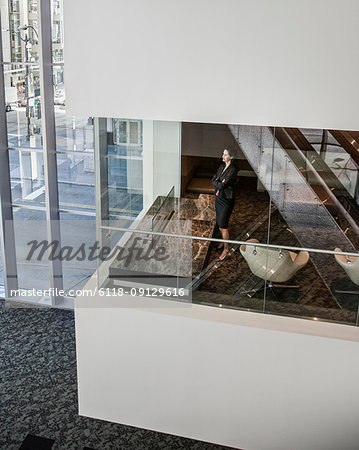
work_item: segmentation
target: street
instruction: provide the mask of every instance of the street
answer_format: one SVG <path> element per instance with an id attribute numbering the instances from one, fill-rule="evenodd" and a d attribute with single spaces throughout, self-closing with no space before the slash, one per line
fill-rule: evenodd
<path id="1" fill-rule="evenodd" d="M 56 142 L 57 150 L 86 151 L 93 151 L 94 146 L 93 133 L 93 128 L 92 124 L 89 125 L 88 117 L 80 117 L 66 116 L 65 111 L 65 107 L 60 105 L 55 105 L 56 137 Z M 8 143 L 9 147 L 42 148 L 41 135 L 41 120 L 34 117 L 30 117 L 30 140 L 27 139 L 27 131 L 26 108 L 11 105 L 12 110 L 6 113 L 8 132 Z"/>

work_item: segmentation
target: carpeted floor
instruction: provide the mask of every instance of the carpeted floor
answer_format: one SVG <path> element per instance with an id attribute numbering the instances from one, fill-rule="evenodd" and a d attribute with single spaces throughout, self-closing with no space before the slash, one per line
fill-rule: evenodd
<path id="1" fill-rule="evenodd" d="M 0 430 L 0 450 L 17 450 L 27 435 L 30 434 L 56 440 L 53 449 L 67 450 L 88 447 L 99 450 L 106 449 L 114 450 L 119 449 L 178 449 L 211 450 L 229 448 L 183 438 L 78 416 L 75 334 L 74 325 L 74 315 L 72 311 L 50 309 L 9 307 L 0 299 L 0 321 L 1 339 L 0 355 L 2 380 Z"/>

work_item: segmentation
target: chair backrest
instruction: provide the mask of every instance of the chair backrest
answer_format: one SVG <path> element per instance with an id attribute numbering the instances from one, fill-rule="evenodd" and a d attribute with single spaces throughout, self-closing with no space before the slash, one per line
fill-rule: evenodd
<path id="1" fill-rule="evenodd" d="M 359 285 L 359 258 L 357 257 L 348 257 L 344 255 L 334 255 L 337 263 L 342 267 L 347 274 L 350 279 L 356 284 Z M 335 250 L 333 251 L 341 252 L 343 251 L 339 248 L 335 248 Z"/>
<path id="2" fill-rule="evenodd" d="M 252 273 L 260 278 L 275 282 L 286 282 L 302 267 L 306 265 L 309 259 L 309 255 L 308 252 L 301 252 L 297 255 L 296 253 L 285 250 L 271 249 L 267 249 L 263 247 L 255 247 L 252 245 L 243 245 L 239 248 L 241 253 L 245 259 Z M 259 241 L 255 239 L 247 240 L 248 243 L 259 243 Z"/>

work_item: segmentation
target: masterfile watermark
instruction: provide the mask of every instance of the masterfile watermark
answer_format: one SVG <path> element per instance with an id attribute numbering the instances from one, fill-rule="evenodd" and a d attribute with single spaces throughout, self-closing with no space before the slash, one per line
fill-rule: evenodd
<path id="1" fill-rule="evenodd" d="M 16 289 L 10 290 L 10 297 L 48 297 L 52 296 L 61 297 L 65 296 L 65 290 L 55 288 L 43 289 L 36 289 Z M 97 293 L 93 290 L 89 290 L 79 289 L 77 290 L 72 290 L 66 293 L 66 295 L 73 296 L 77 296 L 81 295 L 88 296 L 93 296 Z"/>
<path id="2" fill-rule="evenodd" d="M 106 229 L 97 229 L 94 220 L 65 219 L 61 221 L 51 221 L 55 228 L 54 236 L 49 234 L 47 220 L 26 220 L 6 221 L 7 232 L 10 237 L 16 227 L 16 250 L 13 255 L 14 259 L 7 273 L 7 298 L 21 300 L 29 304 L 52 304 L 57 305 L 68 299 L 79 299 L 76 306 L 85 307 L 89 305 L 112 307 L 116 305 L 136 305 L 140 297 L 149 301 L 150 296 L 156 306 L 167 302 L 156 303 L 156 298 L 179 301 L 182 305 L 191 302 L 192 292 L 190 286 L 193 279 L 192 266 L 192 256 L 197 250 L 186 236 L 191 234 L 191 221 L 173 222 L 161 219 L 159 223 L 142 219 L 137 222 L 131 222 L 131 229 L 126 220 L 112 221 Z M 163 234 L 151 233 L 161 230 Z"/>
<path id="3" fill-rule="evenodd" d="M 24 297 L 64 297 L 65 295 L 69 297 L 113 297 L 117 296 L 120 297 L 124 296 L 137 297 L 153 297 L 180 298 L 186 296 L 186 291 L 182 288 L 143 288 L 133 287 L 128 289 L 120 288 L 105 288 L 107 287 L 99 288 L 95 287 L 92 289 L 71 289 L 65 292 L 65 290 L 55 288 L 43 289 L 14 289 L 10 290 L 10 296 L 15 298 Z"/>
<path id="4" fill-rule="evenodd" d="M 26 257 L 26 261 L 30 261 L 34 258 L 38 261 L 43 259 L 47 250 L 51 250 L 48 255 L 48 260 L 52 261 L 56 260 L 65 261 L 86 261 L 84 260 L 93 261 L 97 260 L 104 261 L 114 259 L 118 261 L 124 261 L 123 266 L 128 267 L 133 260 L 139 261 L 141 260 L 148 261 L 152 260 L 161 261 L 167 260 L 171 255 L 167 254 L 164 246 L 155 247 L 152 245 L 147 245 L 149 240 L 145 238 L 135 237 L 129 247 L 124 247 L 117 245 L 112 249 L 107 246 L 100 246 L 98 240 L 91 246 L 81 243 L 77 248 L 72 246 L 61 246 L 58 240 L 51 241 L 43 240 L 42 241 L 34 240 L 30 241 L 26 244 L 31 247 Z M 139 246 L 139 243 L 146 244 L 147 248 Z"/>

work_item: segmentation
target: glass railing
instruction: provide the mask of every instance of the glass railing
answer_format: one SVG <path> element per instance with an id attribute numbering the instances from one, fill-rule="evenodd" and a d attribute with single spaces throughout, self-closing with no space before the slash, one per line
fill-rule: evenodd
<path id="1" fill-rule="evenodd" d="M 222 263 L 218 258 L 218 253 L 213 253 L 213 270 L 205 278 L 198 289 L 192 291 L 192 302 L 221 307 L 297 317 L 305 318 L 313 320 L 325 320 L 354 325 L 358 325 L 358 298 L 359 291 L 351 279 L 349 272 L 354 264 L 346 265 L 347 255 L 330 253 L 326 254 L 332 265 L 337 265 L 343 272 L 342 284 L 336 286 L 336 294 L 341 300 L 340 304 L 335 301 L 330 290 L 323 281 L 313 262 L 313 256 L 324 254 L 313 249 L 306 249 L 286 247 L 265 246 L 254 237 L 242 244 L 236 243 L 232 244 L 233 251 L 229 260 Z"/>
<path id="2" fill-rule="evenodd" d="M 101 247 L 105 247 L 110 249 L 112 253 L 116 247 L 129 248 L 132 246 L 137 250 L 131 250 L 130 254 L 137 253 L 138 241 L 147 248 L 141 250 L 144 254 L 148 255 L 150 250 L 147 246 L 155 248 L 159 244 L 159 235 L 164 232 L 172 229 L 172 232 L 177 225 L 174 215 L 177 205 L 173 186 L 165 196 L 158 196 L 148 210 L 143 212 L 140 219 L 121 217 L 107 221 L 102 221 L 99 234 L 99 242 Z M 138 263 L 136 263 L 136 268 L 134 268 L 130 258 L 123 258 L 121 264 L 115 260 L 110 263 L 111 255 L 103 265 L 101 259 L 98 260 L 98 266 L 99 272 L 98 277 L 100 286 L 108 279 L 113 277 L 119 273 L 122 262 L 125 267 L 125 274 L 131 271 L 135 272 L 140 266 L 145 272 L 150 266 L 155 273 L 157 268 L 151 266 L 150 258 L 147 261 L 147 256 Z M 156 234 L 150 234 L 136 237 L 130 233 L 134 230 L 158 233 Z"/>
<path id="3" fill-rule="evenodd" d="M 143 289 L 149 289 L 153 294 L 168 289 L 181 290 L 180 296 L 188 298 L 190 293 L 187 287 L 192 280 L 192 242 L 188 238 L 191 234 L 191 222 L 167 219 L 159 219 L 155 224 L 156 231 L 152 230 L 152 218 L 144 216 L 141 220 L 134 221 L 129 229 L 125 223 L 123 227 L 102 227 L 103 234 L 112 236 L 109 246 L 108 256 L 105 261 L 99 260 L 99 290 L 103 289 L 107 292 L 116 292 L 121 289 L 132 294 L 140 288 L 139 295 L 143 295 Z M 181 235 L 181 231 L 186 233 Z"/>
<path id="4" fill-rule="evenodd" d="M 193 303 L 216 307 L 258 312 L 317 320 L 330 321 L 358 326 L 359 286 L 359 253 L 298 247 L 284 245 L 291 240 L 283 236 L 282 245 L 268 244 L 264 242 L 269 220 L 269 216 L 263 217 L 248 231 L 249 239 L 241 240 L 228 240 L 230 257 L 224 261 L 220 260 L 217 246 L 222 240 L 206 236 L 208 229 L 199 227 L 196 221 L 181 219 L 172 230 L 169 220 L 165 232 L 142 230 L 140 222 L 124 245 L 117 247 L 113 244 L 111 260 L 108 264 L 108 278 L 98 286 L 103 295 L 126 295 L 130 297 L 155 298 L 190 304 Z M 317 268 L 315 258 L 326 258 L 329 271 L 331 266 L 340 274 L 340 278 L 333 279 L 330 286 L 325 283 Z M 156 246 L 151 247 L 151 236 L 156 238 Z M 274 207 L 271 212 L 273 221 L 277 212 Z M 112 229 L 113 233 L 129 229 Z M 333 291 L 339 300 L 334 300 Z"/>
<path id="5" fill-rule="evenodd" d="M 174 193 L 175 187 L 173 186 L 165 197 L 159 196 L 156 200 L 152 206 L 151 210 L 151 214 L 153 214 L 151 221 L 151 231 L 159 231 L 163 225 L 166 221 L 170 220 L 175 210 L 175 200 Z"/>

